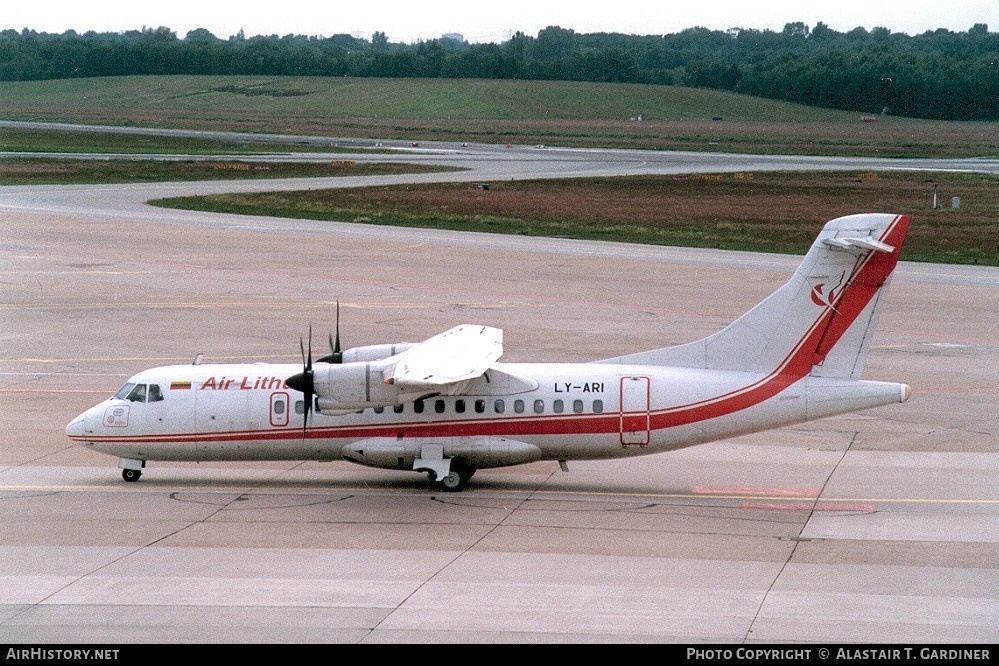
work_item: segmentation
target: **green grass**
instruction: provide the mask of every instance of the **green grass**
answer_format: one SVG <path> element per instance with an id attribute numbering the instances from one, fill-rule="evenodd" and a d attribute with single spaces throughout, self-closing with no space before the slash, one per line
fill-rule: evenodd
<path id="1" fill-rule="evenodd" d="M 198 155 L 276 153 L 318 152 L 325 153 L 358 152 L 357 148 L 341 148 L 332 141 L 328 144 L 304 143 L 300 142 L 288 143 L 265 141 L 234 141 L 189 137 L 159 136 L 151 134 L 138 134 L 84 130 L 28 129 L 16 127 L 0 127 L 0 151 L 35 153 L 46 152 L 85 153 L 144 154 Z M 388 153 L 380 150 L 371 152 Z"/>
<path id="2" fill-rule="evenodd" d="M 323 162 L 280 162 L 229 160 L 130 160 L 126 159 L 92 160 L 37 158 L 0 158 L 0 185 L 28 184 L 114 183 L 285 178 L 392 175 L 461 170 L 453 167 L 411 164 L 375 163 L 355 163 L 351 161 L 333 159 Z"/>
<path id="3" fill-rule="evenodd" d="M 0 83 L 0 97 L 5 100 L 3 116 L 10 118 L 27 107 L 80 117 L 116 108 L 133 118 L 146 109 L 179 116 L 212 112 L 220 116 L 235 113 L 248 118 L 267 113 L 282 117 L 315 118 L 389 118 L 401 120 L 584 120 L 627 119 L 641 115 L 646 120 L 708 120 L 719 115 L 733 121 L 787 121 L 808 122 L 853 119 L 857 114 L 813 108 L 719 91 L 666 86 L 564 82 L 496 80 L 216 76 L 131 76 L 84 79 Z"/>
<path id="4" fill-rule="evenodd" d="M 808 107 L 713 90 L 651 85 L 540 81 L 216 76 L 140 76 L 25 82 L 0 82 L 0 119 L 321 135 L 416 140 L 430 140 L 769 153 L 915 157 L 999 155 L 999 123 L 953 123 L 883 117 L 877 122 L 861 122 L 861 114 Z"/>

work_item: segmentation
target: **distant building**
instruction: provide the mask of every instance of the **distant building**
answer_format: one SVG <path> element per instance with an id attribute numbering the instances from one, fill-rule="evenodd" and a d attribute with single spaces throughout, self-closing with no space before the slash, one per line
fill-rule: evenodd
<path id="1" fill-rule="evenodd" d="M 440 41 L 452 41 L 456 42 L 460 44 L 465 42 L 463 35 L 459 33 L 446 33 L 441 36 Z"/>

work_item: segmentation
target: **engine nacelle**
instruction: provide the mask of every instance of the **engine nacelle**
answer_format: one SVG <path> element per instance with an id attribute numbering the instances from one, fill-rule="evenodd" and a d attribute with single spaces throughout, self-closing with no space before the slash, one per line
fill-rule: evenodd
<path id="1" fill-rule="evenodd" d="M 417 345 L 419 343 L 396 343 L 394 344 L 386 344 L 370 345 L 350 348 L 344 351 L 342 357 L 343 363 L 364 362 L 371 362 L 385 359 L 407 350 Z"/>
<path id="2" fill-rule="evenodd" d="M 400 389 L 393 385 L 386 384 L 383 375 L 384 363 L 374 362 L 352 362 L 337 364 L 317 364 L 313 371 L 314 390 L 317 397 L 317 407 L 322 412 L 348 412 L 373 407 L 384 407 L 400 404 Z"/>

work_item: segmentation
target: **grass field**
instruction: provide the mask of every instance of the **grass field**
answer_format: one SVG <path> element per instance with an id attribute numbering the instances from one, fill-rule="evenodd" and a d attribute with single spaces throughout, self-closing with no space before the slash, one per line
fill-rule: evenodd
<path id="1" fill-rule="evenodd" d="M 332 158 L 326 162 L 290 162 L 227 160 L 134 160 L 122 159 L 100 160 L 85 160 L 42 158 L 0 159 L 0 185 L 25 184 L 110 183 L 288 178 L 344 176 L 365 176 L 422 173 L 461 170 L 453 167 L 410 164 L 376 163 L 358 163 Z"/>
<path id="2" fill-rule="evenodd" d="M 171 76 L 0 83 L 0 118 L 330 136 L 332 152 L 338 137 L 355 137 L 772 153 L 920 157 L 999 155 L 999 123 L 952 123 L 886 118 L 863 122 L 857 114 L 815 109 L 713 91 L 655 86 L 548 82 Z M 463 184 L 210 197 L 159 202 L 163 205 L 219 211 L 536 235 L 607 239 L 630 242 L 803 253 L 821 224 L 837 216 L 864 210 L 911 213 L 916 217 L 902 258 L 910 260 L 999 265 L 997 176 L 920 172 L 846 173 L 689 176 L 496 183 L 488 190 L 469 190 Z M 415 172 L 412 167 L 388 164 L 342 168 L 333 157 L 326 165 L 257 162 L 248 166 L 191 161 L 0 159 L 0 184 L 26 183 L 123 182 Z M 0 129 L 0 149 L 23 151 L 202 154 L 316 150 L 315 146 L 234 143 L 105 133 Z M 952 196 L 962 199 L 959 210 L 949 209 Z M 941 208 L 930 207 L 935 185 Z"/>
<path id="3" fill-rule="evenodd" d="M 4 127 L 0 129 L 0 151 L 35 153 L 44 152 L 84 153 L 202 155 L 264 153 L 326 152 L 334 153 L 347 151 L 331 142 L 327 145 L 297 143 L 231 141 L 186 137 L 129 134 L 94 131 L 63 131 Z"/>
<path id="4" fill-rule="evenodd" d="M 0 82 L 0 119 L 205 129 L 418 140 L 431 140 L 738 152 L 910 157 L 960 157 L 999 155 L 999 123 L 935 122 L 881 116 L 876 122 L 863 122 L 860 114 L 807 107 L 718 91 L 665 86 L 568 82 L 429 79 L 365 79 L 301 77 L 146 76 L 25 82 Z"/>
<path id="5" fill-rule="evenodd" d="M 802 173 L 770 172 L 755 174 L 696 175 L 684 178 L 661 176 L 497 182 L 487 190 L 470 189 L 464 184 L 450 184 L 224 195 L 161 200 L 156 205 L 198 210 L 514 234 L 803 254 L 825 221 L 861 210 L 915 214 L 902 259 L 927 262 L 999 265 L 999 203 L 994 194 L 999 183 L 997 176 L 894 171 L 882 173 Z M 960 196 L 960 209 L 932 208 L 934 184 L 941 202 Z"/>

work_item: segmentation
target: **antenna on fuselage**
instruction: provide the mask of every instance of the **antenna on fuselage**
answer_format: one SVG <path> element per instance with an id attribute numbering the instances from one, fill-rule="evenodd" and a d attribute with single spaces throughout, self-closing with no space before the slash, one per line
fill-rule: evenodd
<path id="1" fill-rule="evenodd" d="M 200 353 L 197 353 L 193 361 L 192 365 L 196 366 L 201 365 L 203 358 L 203 353 L 199 352 Z"/>

